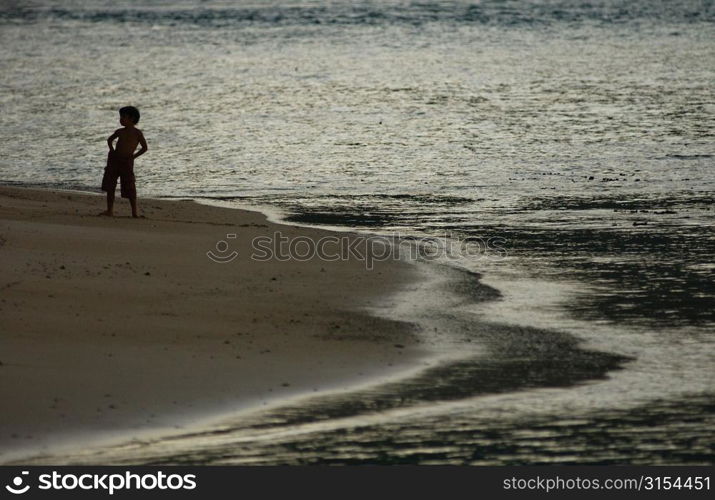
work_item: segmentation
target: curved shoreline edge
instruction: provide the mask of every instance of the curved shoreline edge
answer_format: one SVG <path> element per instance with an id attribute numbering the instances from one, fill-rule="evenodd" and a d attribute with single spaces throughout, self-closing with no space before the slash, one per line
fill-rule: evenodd
<path id="1" fill-rule="evenodd" d="M 65 448 L 69 454 L 63 455 L 56 439 L 53 446 L 19 448 L 23 453 L 5 457 L 16 464 L 29 459 L 34 463 L 54 463 L 55 457 L 72 457 L 71 449 L 92 434 L 92 444 L 99 447 L 102 436 L 107 446 L 161 441 L 163 434 L 179 442 L 173 456 L 183 457 L 181 435 L 208 435 L 215 431 L 215 424 L 232 416 L 249 416 L 242 422 L 234 418 L 231 429 L 257 429 L 266 426 L 276 428 L 304 423 L 312 418 L 338 419 L 370 411 L 387 411 L 408 405 L 450 400 L 538 387 L 562 387 L 604 377 L 608 371 L 620 368 L 626 357 L 581 349 L 577 340 L 569 334 L 479 321 L 443 304 L 401 313 L 385 302 L 427 302 L 429 296 L 442 295 L 454 302 L 494 300 L 500 292 L 479 282 L 479 275 L 447 266 L 428 266 L 442 278 L 420 297 L 415 297 L 416 277 L 414 266 L 387 261 L 375 273 L 367 288 L 354 288 L 355 272 L 364 279 L 366 271 L 347 261 L 343 272 L 350 279 L 352 295 L 344 295 L 343 282 L 332 282 L 331 296 L 341 294 L 341 301 L 321 299 L 329 314 L 337 314 L 326 332 L 313 335 L 330 354 L 352 359 L 357 352 L 363 364 L 347 367 L 344 358 L 335 378 L 339 384 L 322 384 L 314 379 L 304 386 L 299 383 L 263 388 L 263 393 L 252 398 L 230 396 L 219 404 L 207 403 L 204 412 L 170 406 L 164 416 L 148 427 L 135 421 L 128 427 L 103 428 L 65 433 Z M 160 224 L 152 228 L 167 236 L 178 228 L 162 227 L 167 223 L 195 229 L 197 225 L 226 230 L 215 226 L 237 226 L 257 231 L 271 228 L 313 238 L 333 232 L 319 228 L 270 222 L 265 215 L 239 208 L 219 208 L 208 204 L 146 199 L 150 217 L 143 221 L 124 220 L 108 228 L 125 232 L 134 224 Z M 80 200 L 85 208 L 98 202 L 97 196 L 73 192 L 18 190 L 37 204 L 39 194 L 55 193 L 55 207 Z M 418 330 L 447 330 L 448 342 L 456 342 L 463 355 L 459 358 L 435 356 L 434 346 L 444 340 Z M 223 216 L 208 220 L 192 220 L 190 212 L 198 206 L 225 212 Z M 90 227 L 107 229 L 103 219 L 80 213 L 79 218 L 91 217 Z M 68 225 L 66 212 L 45 223 Z M 265 375 L 266 367 L 256 366 L 252 374 Z M 4 204 L 0 203 L 1 221 L 7 221 Z M 344 309 L 346 298 L 353 310 L 347 315 Z M 226 222 L 224 216 L 237 217 L 242 221 Z M 325 312 L 313 309 L 311 316 L 322 316 Z M 167 217 L 167 206 L 175 207 L 171 217 Z M 6 188 L 0 188 L 0 200 L 7 195 Z M 326 326 L 314 321 L 310 328 Z M 290 329 L 298 328 L 291 317 Z M 27 222 L 43 218 L 34 215 Z M 291 350 L 305 348 L 292 344 Z M 346 235 L 356 235 L 348 231 L 340 231 Z M 324 262 L 318 275 L 324 274 Z M 41 196 L 40 203 L 49 201 Z M 325 285 L 319 281 L 310 285 Z"/>
<path id="2" fill-rule="evenodd" d="M 96 217 L 103 207 L 103 198 L 85 192 L 0 186 L 0 250 L 4 263 L 0 280 L 3 294 L 0 306 L 5 332 L 0 339 L 0 397 L 14 404 L 0 417 L 0 461 L 9 462 L 108 438 L 125 440 L 162 431 L 173 431 L 213 415 L 272 404 L 298 395 L 340 390 L 385 379 L 414 368 L 428 355 L 411 324 L 366 313 L 415 280 L 414 269 L 402 262 L 377 262 L 370 272 L 358 260 L 254 262 L 247 258 L 251 239 L 278 231 L 289 237 L 321 238 L 329 231 L 272 223 L 262 214 L 241 209 L 212 207 L 183 201 L 141 200 L 146 219 Z M 212 262 L 205 254 L 233 232 L 239 257 L 229 263 Z M 117 215 L 125 208 L 118 199 Z"/>

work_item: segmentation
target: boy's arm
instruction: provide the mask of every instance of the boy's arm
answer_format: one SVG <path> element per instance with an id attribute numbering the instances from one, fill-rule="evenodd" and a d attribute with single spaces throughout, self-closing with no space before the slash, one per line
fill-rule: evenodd
<path id="1" fill-rule="evenodd" d="M 133 158 L 135 159 L 143 154 L 148 150 L 148 146 L 142 132 L 137 130 L 138 134 L 138 138 L 141 148 L 138 152 L 134 154 Z"/>
<path id="2" fill-rule="evenodd" d="M 114 151 L 113 142 L 118 136 L 118 131 L 115 131 L 107 140 L 107 141 L 110 151 Z"/>

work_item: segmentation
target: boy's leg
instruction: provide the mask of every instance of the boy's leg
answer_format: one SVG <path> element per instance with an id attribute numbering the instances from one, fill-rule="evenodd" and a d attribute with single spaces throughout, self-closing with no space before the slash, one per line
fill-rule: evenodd
<path id="1" fill-rule="evenodd" d="M 134 196 L 130 198 L 129 199 L 131 206 L 132 211 L 132 215 L 134 218 L 138 218 L 137 205 L 137 203 L 136 196 Z"/>
<path id="2" fill-rule="evenodd" d="M 113 206 L 115 197 L 115 193 L 114 191 L 110 191 L 108 192 L 107 193 L 107 213 L 111 215 L 113 212 Z"/>
<path id="3" fill-rule="evenodd" d="M 113 216 L 113 208 L 115 197 L 115 193 L 118 175 L 117 169 L 112 160 L 113 156 L 111 150 L 108 155 L 107 165 L 104 170 L 104 174 L 102 180 L 101 189 L 107 193 L 107 210 L 98 215 Z"/>
<path id="4" fill-rule="evenodd" d="M 108 190 L 107 193 L 107 210 L 103 212 L 102 212 L 98 215 L 113 216 L 113 207 L 115 196 L 115 194 L 113 190 Z"/>

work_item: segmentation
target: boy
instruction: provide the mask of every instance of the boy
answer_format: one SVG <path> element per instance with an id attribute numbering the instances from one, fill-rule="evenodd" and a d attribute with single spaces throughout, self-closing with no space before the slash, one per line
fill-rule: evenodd
<path id="1" fill-rule="evenodd" d="M 101 189 L 107 192 L 107 210 L 99 215 L 113 216 L 113 208 L 117 179 L 121 178 L 121 197 L 129 199 L 134 219 L 138 217 L 136 202 L 136 196 L 135 179 L 133 169 L 133 161 L 148 150 L 147 144 L 141 131 L 135 127 L 140 118 L 139 110 L 131 105 L 120 109 L 120 123 L 124 128 L 117 129 L 107 140 L 109 148 L 107 164 L 102 181 Z M 113 145 L 113 140 L 119 138 L 115 148 Z M 135 153 L 137 145 L 141 145 L 141 149 Z"/>

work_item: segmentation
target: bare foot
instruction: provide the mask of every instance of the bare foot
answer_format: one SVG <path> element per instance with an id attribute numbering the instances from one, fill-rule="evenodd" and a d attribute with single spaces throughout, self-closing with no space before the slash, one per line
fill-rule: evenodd
<path id="1" fill-rule="evenodd" d="M 105 216 L 112 217 L 113 215 L 113 213 L 109 211 L 104 211 L 100 213 L 99 212 L 98 216 Z"/>

